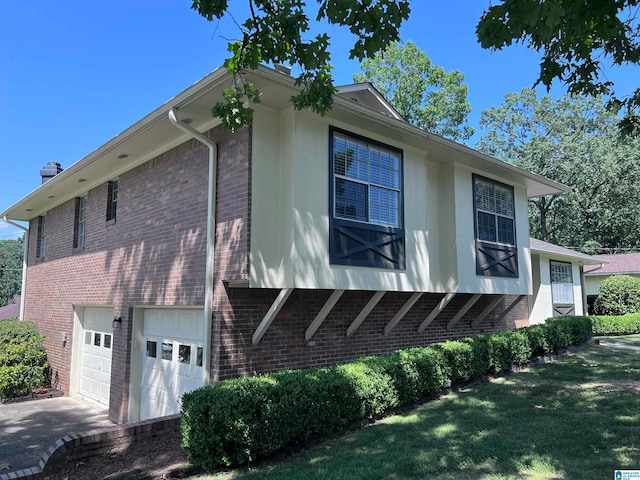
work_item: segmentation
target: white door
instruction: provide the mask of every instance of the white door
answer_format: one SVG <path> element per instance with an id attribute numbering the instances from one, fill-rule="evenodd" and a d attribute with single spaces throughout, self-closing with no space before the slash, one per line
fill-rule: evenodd
<path id="1" fill-rule="evenodd" d="M 144 311 L 142 376 L 140 416 L 141 420 L 168 415 L 180 412 L 180 396 L 203 385 L 202 375 L 203 355 L 203 315 L 201 310 L 148 309 Z"/>
<path id="2" fill-rule="evenodd" d="M 82 355 L 79 393 L 89 399 L 104 405 L 109 406 L 112 354 L 113 342 L 112 327 L 113 313 L 112 309 L 86 308 L 84 313 Z"/>

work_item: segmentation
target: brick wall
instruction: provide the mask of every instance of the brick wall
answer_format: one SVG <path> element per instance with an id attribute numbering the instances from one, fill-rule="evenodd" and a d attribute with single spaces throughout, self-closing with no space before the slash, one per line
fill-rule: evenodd
<path id="1" fill-rule="evenodd" d="M 110 419 L 119 423 L 127 419 L 132 314 L 134 305 L 168 305 L 187 306 L 204 304 L 208 160 L 208 148 L 195 140 L 191 140 L 121 175 L 120 179 L 117 219 L 107 221 L 107 182 L 87 192 L 86 247 L 73 249 L 75 198 L 51 209 L 46 214 L 46 246 L 44 259 L 36 258 L 38 218 L 31 221 L 29 240 L 25 319 L 36 323 L 45 336 L 53 382 L 65 392 L 69 393 L 73 329 L 74 306 L 108 306 L 114 308 L 114 317 L 122 317 L 122 326 L 113 332 L 113 348 Z M 250 130 L 246 129 L 234 136 L 219 127 L 207 133 L 219 144 L 219 166 L 218 197 L 221 205 L 238 205 L 233 209 L 227 207 L 218 224 L 218 235 L 233 240 L 218 254 L 225 257 L 226 273 L 230 278 L 248 278 L 248 231 L 245 227 L 249 200 L 238 201 L 247 178 L 228 177 L 228 165 L 238 163 L 247 176 L 249 172 L 248 154 Z M 66 332 L 69 339 L 63 346 L 60 332 Z"/>
<path id="2" fill-rule="evenodd" d="M 282 369 L 329 365 L 364 355 L 381 354 L 402 348 L 426 345 L 430 343 L 519 327 L 528 325 L 528 306 L 525 298 L 494 328 L 492 320 L 518 297 L 506 297 L 477 329 L 471 329 L 471 323 L 493 298 L 488 296 L 482 297 L 451 330 L 447 330 L 447 324 L 472 295 L 458 294 L 422 334 L 418 333 L 418 327 L 443 297 L 438 294 L 424 294 L 388 336 L 383 333 L 387 324 L 410 297 L 411 293 L 388 292 L 352 336 L 346 337 L 347 328 L 372 296 L 372 292 L 355 291 L 345 292 L 309 343 L 305 341 L 305 331 L 332 292 L 328 290 L 295 290 L 258 345 L 251 345 L 253 333 L 278 294 L 277 290 L 259 290 L 228 288 L 228 304 L 221 313 L 220 379 L 249 375 Z"/>

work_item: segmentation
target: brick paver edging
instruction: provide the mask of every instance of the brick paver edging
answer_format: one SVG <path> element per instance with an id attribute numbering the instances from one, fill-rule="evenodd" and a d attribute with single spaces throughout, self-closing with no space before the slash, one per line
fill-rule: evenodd
<path id="1" fill-rule="evenodd" d="M 91 430 L 86 432 L 68 435 L 54 442 L 42 456 L 37 466 L 11 472 L 0 474 L 0 480 L 39 480 L 47 478 L 59 467 L 69 462 L 98 455 L 109 452 L 121 450 L 136 442 L 154 437 L 169 431 L 178 431 L 180 423 L 180 413 L 170 416 Z"/>

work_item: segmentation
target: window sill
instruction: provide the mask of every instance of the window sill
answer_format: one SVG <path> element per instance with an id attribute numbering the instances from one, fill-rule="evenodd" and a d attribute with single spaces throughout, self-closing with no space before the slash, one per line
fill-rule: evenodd
<path id="1" fill-rule="evenodd" d="M 79 247 L 74 247 L 72 250 L 72 254 L 79 254 L 84 252 L 85 247 L 83 246 Z"/>
<path id="2" fill-rule="evenodd" d="M 115 225 L 116 223 L 116 218 L 111 219 L 106 221 L 106 226 L 108 226 Z"/>
<path id="3" fill-rule="evenodd" d="M 45 257 L 38 256 L 36 257 L 35 257 L 34 261 L 37 262 L 43 262 L 45 259 Z"/>

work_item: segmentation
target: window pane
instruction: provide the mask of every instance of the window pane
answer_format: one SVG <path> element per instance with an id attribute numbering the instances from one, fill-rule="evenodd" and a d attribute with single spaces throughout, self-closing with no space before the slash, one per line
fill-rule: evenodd
<path id="1" fill-rule="evenodd" d="M 554 304 L 573 304 L 573 285 L 569 283 L 556 283 L 552 282 L 552 296 Z"/>
<path id="2" fill-rule="evenodd" d="M 104 337 L 104 347 L 108 349 L 110 349 L 111 348 L 111 344 L 112 336 L 109 334 L 105 334 Z"/>
<path id="3" fill-rule="evenodd" d="M 334 138 L 334 171 L 336 175 L 346 176 L 346 141 L 343 137 L 336 135 Z"/>
<path id="4" fill-rule="evenodd" d="M 198 366 L 202 366 L 203 364 L 203 347 L 197 347 L 196 365 Z"/>
<path id="5" fill-rule="evenodd" d="M 178 357 L 178 361 L 181 363 L 190 364 L 191 362 L 191 346 L 187 345 L 181 345 L 183 344 L 179 345 Z"/>
<path id="6" fill-rule="evenodd" d="M 555 262 L 551 261 L 551 282 L 568 283 L 573 283 L 572 277 L 571 264 Z"/>
<path id="7" fill-rule="evenodd" d="M 369 181 L 369 169 L 368 150 L 366 145 L 358 144 L 357 149 L 357 179 L 364 181 Z"/>
<path id="8" fill-rule="evenodd" d="M 510 245 L 515 245 L 514 226 L 513 219 L 504 217 L 497 216 L 498 230 L 498 242 Z"/>
<path id="9" fill-rule="evenodd" d="M 356 143 L 348 140 L 346 143 L 346 153 L 345 157 L 346 167 L 346 176 L 350 178 L 357 179 L 358 177 L 358 167 L 356 159 L 357 147 Z"/>
<path id="10" fill-rule="evenodd" d="M 493 185 L 489 183 L 485 182 L 481 180 L 476 180 L 475 186 L 475 190 L 476 208 L 481 210 L 494 211 Z"/>
<path id="11" fill-rule="evenodd" d="M 335 214 L 337 217 L 362 221 L 367 221 L 368 204 L 367 195 L 367 186 L 363 184 L 352 182 L 342 179 L 337 178 L 335 186 Z"/>
<path id="12" fill-rule="evenodd" d="M 152 358 L 157 358 L 157 342 L 153 341 L 147 341 L 146 344 L 146 356 Z"/>
<path id="13" fill-rule="evenodd" d="M 94 346 L 101 346 L 101 334 L 97 332 L 94 335 Z"/>
<path id="14" fill-rule="evenodd" d="M 511 190 L 500 186 L 495 186 L 495 209 L 496 213 L 510 217 L 514 217 L 513 195 Z"/>
<path id="15" fill-rule="evenodd" d="M 483 212 L 477 212 L 477 222 L 478 220 L 477 228 L 478 240 L 485 241 L 496 242 L 496 232 L 495 215 Z"/>
<path id="16" fill-rule="evenodd" d="M 173 345 L 172 343 L 167 343 L 163 342 L 162 345 L 161 359 L 166 360 L 172 361 Z"/>
<path id="17" fill-rule="evenodd" d="M 398 226 L 398 218 L 399 192 L 374 186 L 371 186 L 370 191 L 371 213 L 371 222 L 384 225 Z"/>

